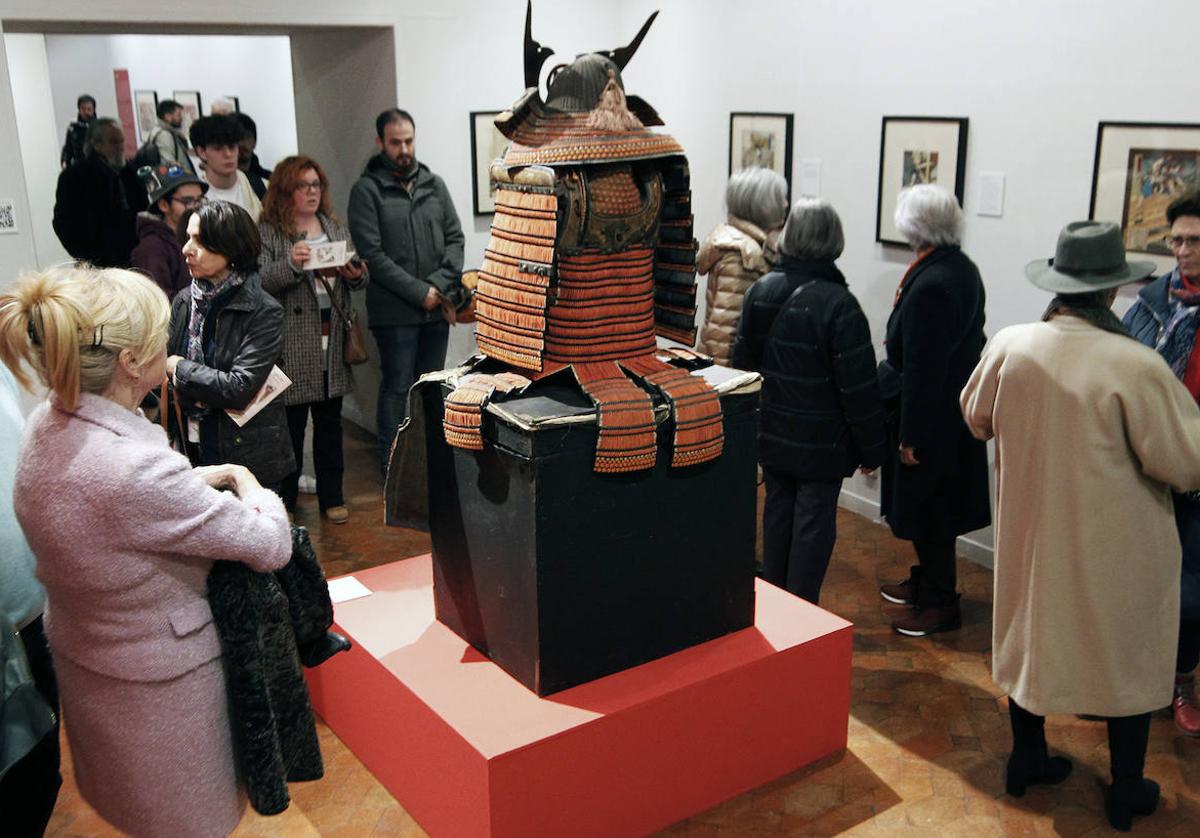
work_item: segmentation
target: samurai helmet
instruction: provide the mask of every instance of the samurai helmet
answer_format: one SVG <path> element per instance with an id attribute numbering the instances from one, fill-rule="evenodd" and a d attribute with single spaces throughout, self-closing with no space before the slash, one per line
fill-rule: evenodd
<path id="1" fill-rule="evenodd" d="M 632 41 L 624 47 L 579 55 L 571 64 L 559 64 L 552 69 L 547 81 L 546 106 L 560 111 L 577 113 L 591 111 L 599 105 L 604 92 L 611 79 L 624 91 L 621 72 L 631 59 L 658 15 L 656 10 L 646 21 Z M 554 51 L 533 40 L 531 27 L 532 5 L 531 0 L 527 6 L 524 42 L 525 78 L 526 89 L 538 87 L 541 67 Z"/>

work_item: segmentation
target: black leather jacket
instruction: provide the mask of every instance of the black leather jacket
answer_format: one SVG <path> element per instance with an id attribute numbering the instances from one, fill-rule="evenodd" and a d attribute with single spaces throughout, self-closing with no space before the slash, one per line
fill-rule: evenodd
<path id="1" fill-rule="evenodd" d="M 225 412 L 226 408 L 243 409 L 260 390 L 271 369 L 281 358 L 283 343 L 283 312 L 278 302 L 263 290 L 257 274 L 251 274 L 229 296 L 215 299 L 204 324 L 204 363 L 187 360 L 187 335 L 191 309 L 190 288 L 184 288 L 172 302 L 168 348 L 169 353 L 182 356 L 175 370 L 175 389 L 180 401 L 200 422 L 200 451 L 196 465 L 231 463 L 245 465 L 262 484 L 276 484 L 296 468 L 283 400 L 276 398 L 241 428 Z"/>

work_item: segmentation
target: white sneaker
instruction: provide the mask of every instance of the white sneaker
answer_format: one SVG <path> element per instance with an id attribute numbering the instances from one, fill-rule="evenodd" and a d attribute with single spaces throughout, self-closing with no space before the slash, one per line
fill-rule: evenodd
<path id="1" fill-rule="evenodd" d="M 298 492 L 305 494 L 315 494 L 317 490 L 316 478 L 302 474 L 299 479 L 298 484 Z"/>

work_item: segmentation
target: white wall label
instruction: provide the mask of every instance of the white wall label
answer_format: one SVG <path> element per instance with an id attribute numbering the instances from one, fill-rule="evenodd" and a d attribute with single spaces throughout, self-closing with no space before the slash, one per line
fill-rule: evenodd
<path id="1" fill-rule="evenodd" d="M 1000 217 L 1003 216 L 1005 184 L 1005 174 L 997 172 L 981 172 L 980 177 L 978 216 L 987 216 Z"/>
<path id="2" fill-rule="evenodd" d="M 819 197 L 821 189 L 821 160 L 814 158 L 800 159 L 799 172 L 798 194 L 802 196 Z"/>
<path id="3" fill-rule="evenodd" d="M 16 217 L 15 201 L 7 199 L 0 199 L 0 234 L 14 234 L 18 232 Z"/>

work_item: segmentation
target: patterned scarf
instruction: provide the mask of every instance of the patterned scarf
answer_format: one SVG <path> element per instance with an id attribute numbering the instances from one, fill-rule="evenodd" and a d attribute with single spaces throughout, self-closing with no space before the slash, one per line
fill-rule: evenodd
<path id="1" fill-rule="evenodd" d="M 1168 282 L 1169 292 L 1168 296 L 1169 314 L 1166 326 L 1155 348 L 1168 363 L 1177 377 L 1182 380 L 1185 374 L 1195 341 L 1197 326 L 1196 316 L 1200 308 L 1200 293 L 1190 283 L 1186 283 L 1177 266 L 1173 271 Z"/>
<path id="2" fill-rule="evenodd" d="M 227 292 L 231 292 L 244 282 L 244 276 L 230 269 L 224 282 L 214 285 L 207 280 L 193 278 L 190 288 L 192 306 L 188 330 L 187 352 L 186 357 L 190 360 L 204 364 L 203 337 L 204 323 L 211 306 L 215 299 Z"/>

